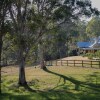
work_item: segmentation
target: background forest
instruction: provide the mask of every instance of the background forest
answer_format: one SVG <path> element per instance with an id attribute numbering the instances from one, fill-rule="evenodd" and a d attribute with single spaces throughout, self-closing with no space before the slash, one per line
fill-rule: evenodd
<path id="1" fill-rule="evenodd" d="M 76 43 L 80 41 L 90 41 L 90 39 L 97 36 L 98 37 L 100 33 L 100 18 L 98 17 L 94 17 L 88 22 L 83 21 L 79 20 L 75 21 L 76 22 L 65 23 L 58 28 L 45 35 L 42 36 L 43 41 L 42 42 L 44 59 L 47 60 L 51 60 L 58 59 L 69 56 L 73 56 L 77 55 L 76 52 L 77 48 Z M 17 55 L 18 51 L 17 47 L 13 45 L 14 39 L 8 32 L 4 37 L 3 35 L 3 40 L 2 57 L 2 65 L 18 64 L 17 63 Z M 27 59 L 26 64 L 31 65 L 38 64 L 39 62 L 39 57 L 41 50 L 39 50 L 39 46 L 37 42 L 35 45 L 33 45 L 28 55 Z"/>

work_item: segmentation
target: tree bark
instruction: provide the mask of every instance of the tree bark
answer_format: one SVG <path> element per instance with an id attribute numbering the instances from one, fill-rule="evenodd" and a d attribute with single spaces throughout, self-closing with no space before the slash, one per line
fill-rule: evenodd
<path id="1" fill-rule="evenodd" d="M 19 57 L 20 55 L 19 66 L 19 83 L 18 81 L 19 85 L 23 86 L 27 85 L 25 74 L 25 57 L 24 59 L 22 50 L 20 50 L 20 54 Z"/>
<path id="2" fill-rule="evenodd" d="M 38 46 L 39 50 L 38 57 L 39 55 L 40 67 L 41 69 L 45 69 L 46 68 L 44 58 L 44 50 L 42 49 L 44 49 L 42 44 L 39 44 Z"/>
<path id="3" fill-rule="evenodd" d="M 2 40 L 2 36 L 0 36 L 0 95 L 2 93 L 1 88 L 1 67 L 2 67 L 1 63 L 1 59 L 2 47 L 3 43 Z"/>
<path id="4" fill-rule="evenodd" d="M 45 69 L 46 68 L 44 59 L 42 59 L 40 63 L 40 65 L 41 69 Z"/>

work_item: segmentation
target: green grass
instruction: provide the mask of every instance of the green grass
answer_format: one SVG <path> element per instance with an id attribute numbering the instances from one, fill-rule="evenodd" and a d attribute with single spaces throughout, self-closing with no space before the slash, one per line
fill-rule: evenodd
<path id="1" fill-rule="evenodd" d="M 8 67 L 2 68 L 2 95 L 0 95 L 0 100 L 100 100 L 100 69 L 85 68 L 77 67 L 59 66 L 51 66 L 47 67 L 47 70 L 43 70 L 39 68 L 29 67 L 26 68 L 26 78 L 29 86 L 32 90 L 36 90 L 34 91 L 30 91 L 26 89 L 23 87 L 18 86 L 17 82 L 18 80 L 18 67 L 10 67 L 12 66 Z"/>

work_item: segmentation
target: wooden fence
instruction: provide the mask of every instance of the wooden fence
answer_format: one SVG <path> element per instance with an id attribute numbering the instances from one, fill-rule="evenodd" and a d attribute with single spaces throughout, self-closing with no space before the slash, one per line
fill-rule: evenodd
<path id="1" fill-rule="evenodd" d="M 96 68 L 100 68 L 100 60 L 56 60 L 54 61 L 46 61 L 46 66 L 73 66 L 76 67 L 74 66 L 79 67 L 87 67 Z"/>

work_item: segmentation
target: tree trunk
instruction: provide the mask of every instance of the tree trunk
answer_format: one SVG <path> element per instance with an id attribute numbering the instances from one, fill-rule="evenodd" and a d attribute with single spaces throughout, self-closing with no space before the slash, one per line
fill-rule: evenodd
<path id="1" fill-rule="evenodd" d="M 1 88 L 1 67 L 2 67 L 1 63 L 1 59 L 2 47 L 3 43 L 2 40 L 2 36 L 0 36 L 0 95 L 2 93 Z"/>
<path id="2" fill-rule="evenodd" d="M 19 57 L 20 55 L 19 66 L 19 83 L 18 81 L 19 85 L 23 86 L 27 85 L 25 74 L 25 57 L 24 59 L 22 50 L 20 50 L 20 54 Z"/>
<path id="3" fill-rule="evenodd" d="M 38 54 L 40 63 L 40 67 L 41 69 L 45 69 L 46 68 L 44 60 L 44 53 L 43 49 L 44 49 L 42 45 L 40 44 L 38 45 L 39 53 Z"/>
<path id="4" fill-rule="evenodd" d="M 45 63 L 43 58 L 40 63 L 40 65 L 41 69 L 45 69 L 46 68 Z"/>

